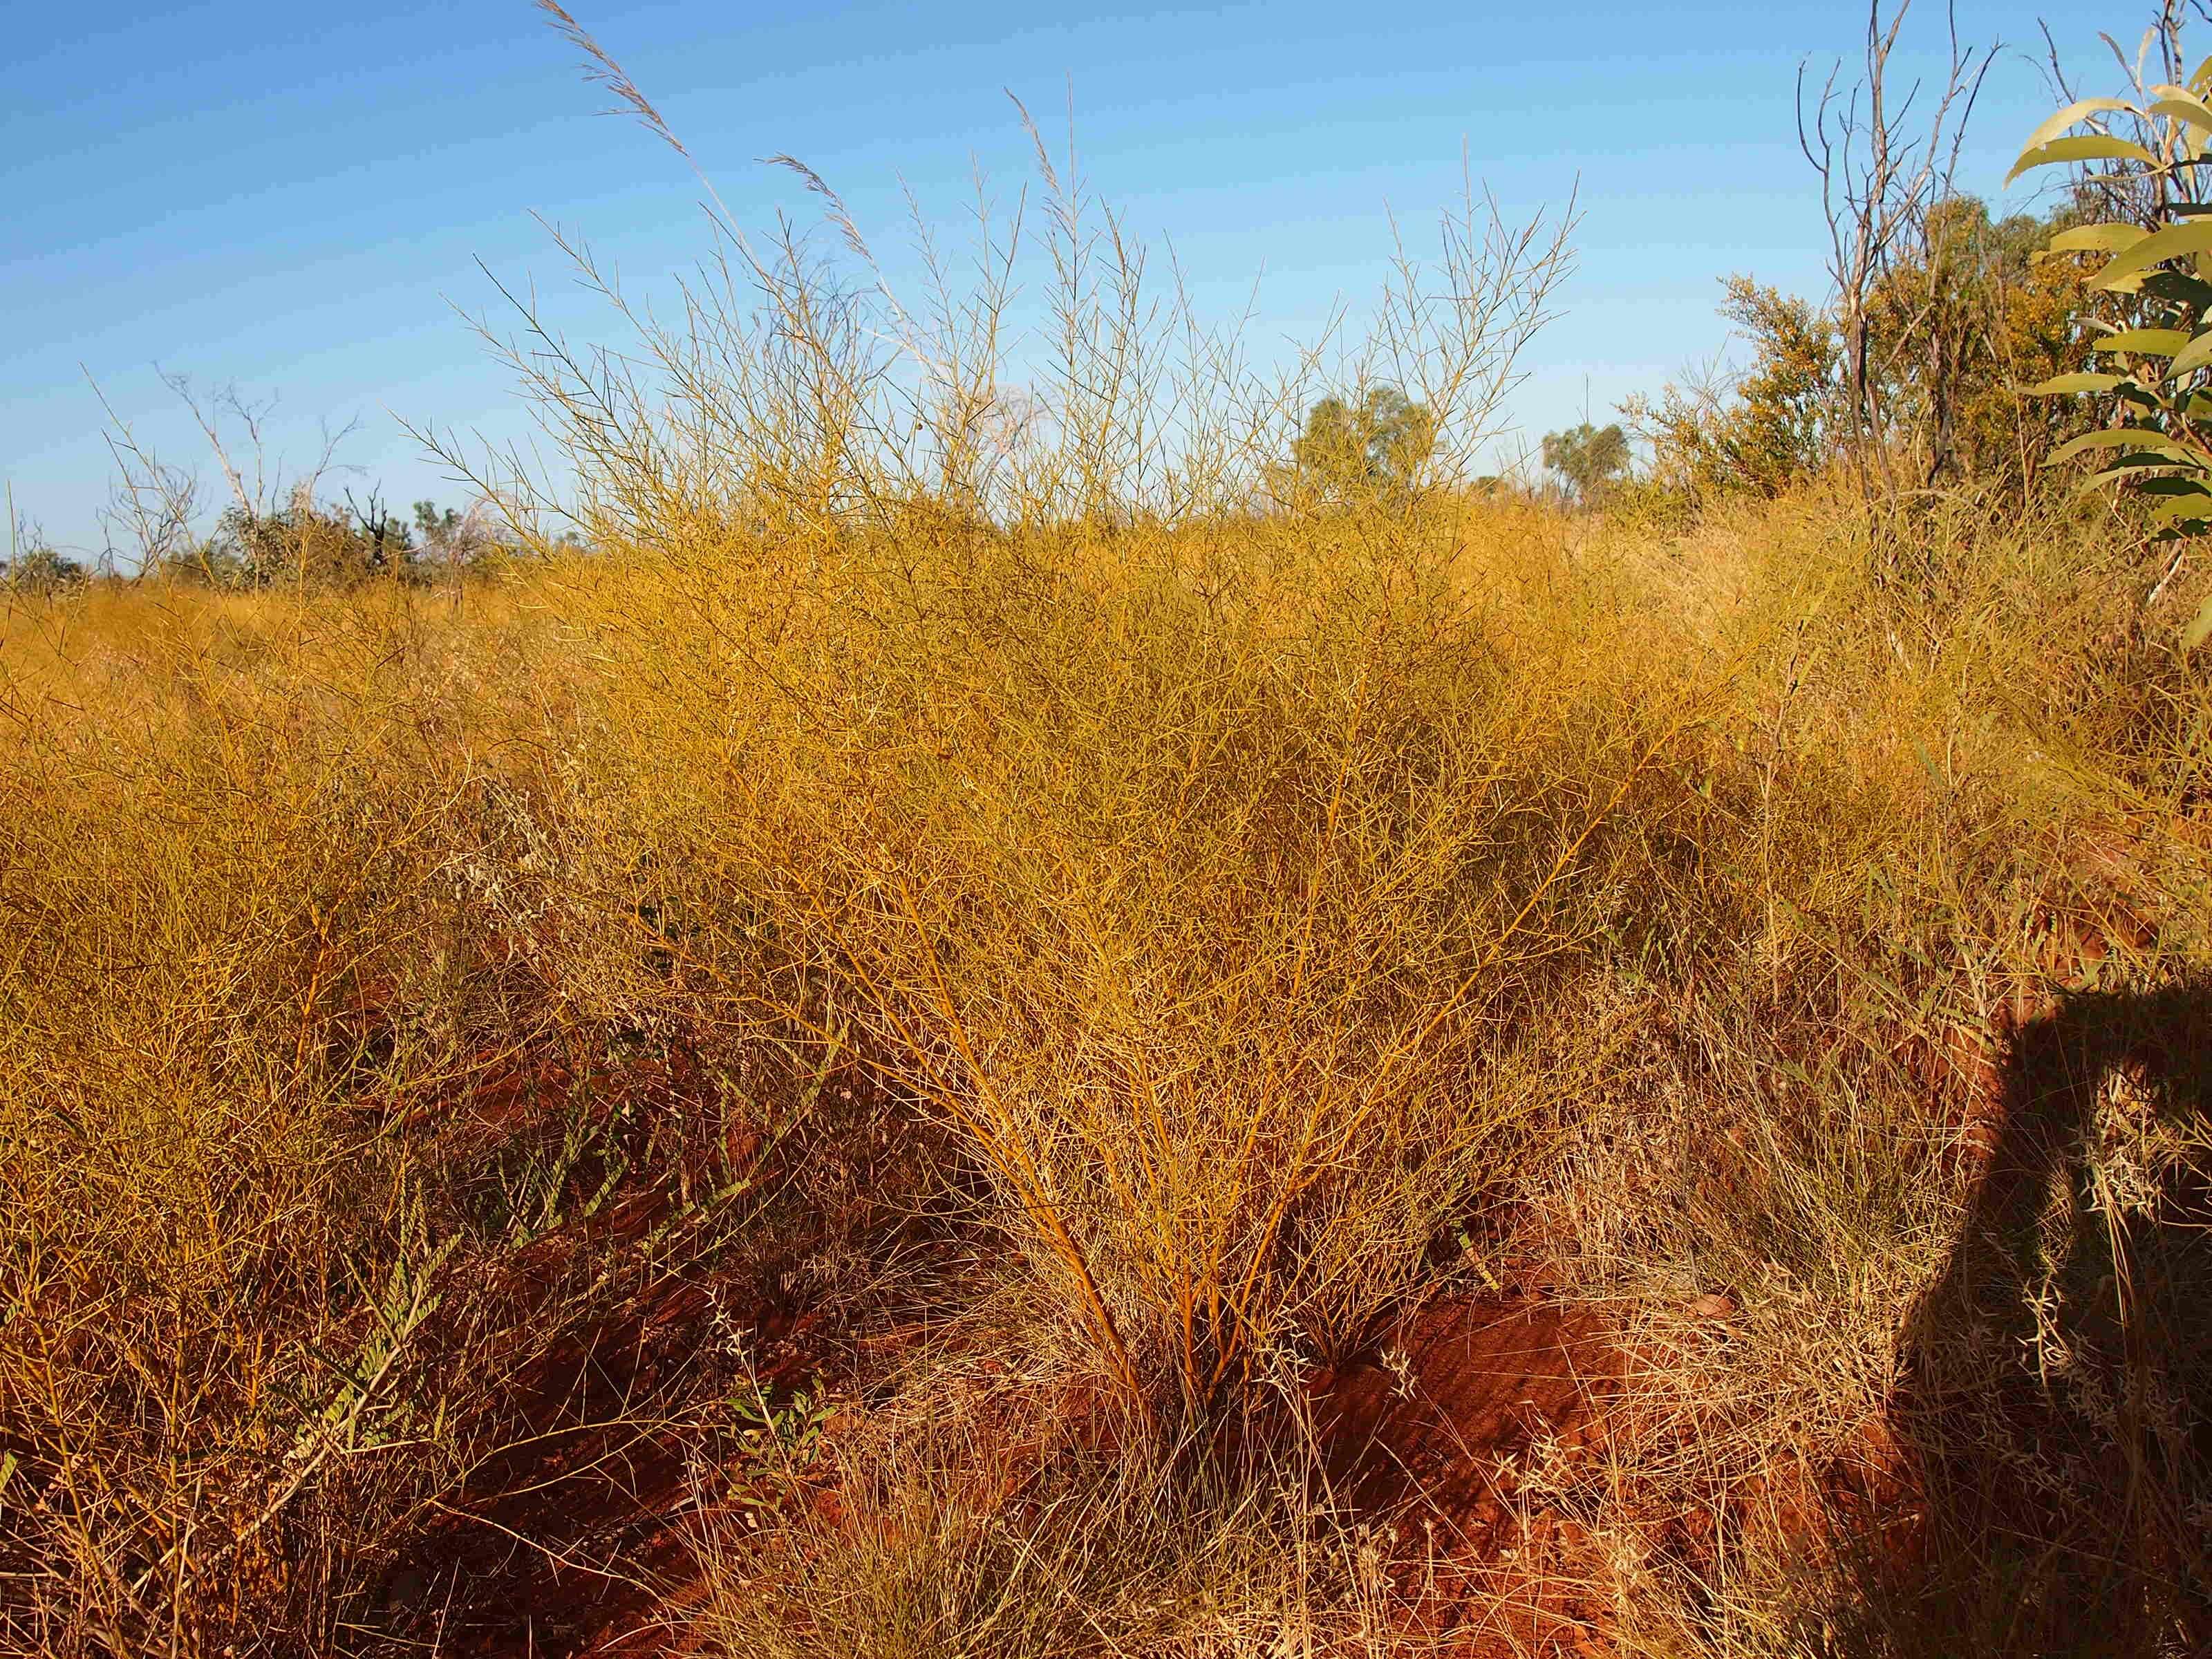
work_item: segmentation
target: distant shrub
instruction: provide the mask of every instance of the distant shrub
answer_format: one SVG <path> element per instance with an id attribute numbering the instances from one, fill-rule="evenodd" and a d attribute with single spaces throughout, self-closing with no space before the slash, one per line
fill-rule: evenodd
<path id="1" fill-rule="evenodd" d="M 1629 477 L 1632 462 L 1630 445 L 1623 428 L 1615 422 L 1600 429 L 1586 421 L 1577 427 L 1546 435 L 1540 450 L 1545 467 L 1559 477 L 1568 496 L 1578 505 L 1596 505 Z"/>
<path id="2" fill-rule="evenodd" d="M 415 503 L 415 523 L 408 526 L 373 500 L 366 508 L 317 501 L 302 493 L 283 508 L 257 512 L 235 505 L 222 516 L 212 532 L 166 556 L 158 567 L 166 577 L 221 589 L 251 589 L 287 584 L 320 589 L 343 588 L 375 581 L 421 584 L 461 568 L 477 568 L 504 550 L 475 513 L 465 514 L 424 501 Z"/>
<path id="3" fill-rule="evenodd" d="M 1669 486 L 1698 496 L 1737 491 L 1771 496 L 1824 466 L 1834 447 L 1832 405 L 1841 367 L 1840 343 L 1834 319 L 1810 303 L 1740 275 L 1728 278 L 1722 314 L 1741 330 L 1753 353 L 1753 366 L 1730 386 L 1668 384 L 1656 403 L 1638 395 L 1624 404 L 1624 413 L 1652 445 L 1656 477 Z"/>
<path id="4" fill-rule="evenodd" d="M 1290 466 L 1270 478 L 1271 493 L 1279 500 L 1311 501 L 1334 507 L 1407 496 L 1429 467 L 1437 449 L 1438 421 L 1432 408 L 1413 400 L 1395 386 L 1374 387 L 1355 405 L 1337 396 L 1324 397 L 1309 410 L 1304 431 L 1293 444 Z"/>
<path id="5" fill-rule="evenodd" d="M 44 544 L 18 555 L 15 559 L 0 562 L 0 581 L 11 590 L 47 593 L 82 586 L 89 578 L 83 564 Z"/>
<path id="6" fill-rule="evenodd" d="M 2050 444 L 2081 429 L 2078 414 L 2021 401 L 2020 386 L 2081 368 L 2090 349 L 2071 328 L 2081 276 L 2069 264 L 2039 258 L 2045 239 L 2080 222 L 2082 211 L 2069 201 L 2045 216 L 2016 216 L 1993 221 L 1983 202 L 1960 195 L 1929 210 L 1929 253 L 1893 269 L 1872 289 L 1867 305 L 1869 399 L 1881 412 L 1894 475 L 1913 489 L 1966 482 L 2017 489 L 2033 486 Z M 1632 425 L 1652 447 L 1656 477 L 1699 499 L 1730 493 L 1772 497 L 1842 459 L 1850 437 L 1849 367 L 1841 319 L 1836 310 L 1738 274 L 1727 279 L 1722 312 L 1749 349 L 1750 363 L 1739 375 L 1668 384 L 1656 398 L 1634 398 L 1623 406 Z"/>

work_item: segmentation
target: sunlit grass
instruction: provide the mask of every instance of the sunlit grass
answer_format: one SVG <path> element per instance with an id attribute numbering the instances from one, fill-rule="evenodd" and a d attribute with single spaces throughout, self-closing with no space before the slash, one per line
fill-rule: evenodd
<path id="1" fill-rule="evenodd" d="M 1838 1551 L 1809 1564 L 1754 1528 L 1716 1583 L 1633 1560 L 1645 1512 L 1771 1497 L 1776 1469 L 1846 1447 L 1895 1392 L 1907 1328 L 1969 1202 L 1960 1137 L 2002 1012 L 2042 1007 L 2057 984 L 2170 985 L 2206 968 L 2204 671 L 2143 617 L 2148 563 L 2080 507 L 2008 523 L 1964 497 L 1891 522 L 1815 483 L 1778 501 L 1607 520 L 1471 485 L 1468 476 L 1565 260 L 1558 224 L 1507 225 L 1471 194 L 1431 266 L 1401 258 L 1363 342 L 1319 341 L 1282 377 L 1252 375 L 1234 328 L 1204 325 L 1045 146 L 1038 240 L 980 222 L 978 285 L 902 306 L 830 273 L 799 232 L 763 252 L 726 225 L 677 325 L 641 316 L 620 360 L 534 340 L 514 359 L 574 474 L 568 496 L 483 466 L 526 556 L 449 586 L 218 592 L 156 579 L 6 601 L 0 649 L 0 1644 L 25 1653 L 373 1650 L 406 1601 L 392 1586 L 549 1426 L 709 1447 L 749 1350 L 716 1296 L 737 1280 L 864 1303 L 892 1273 L 807 1208 L 906 1205 L 983 1265 L 930 1280 L 1027 1402 L 1078 1398 L 1127 1466 L 1056 1468 L 1025 1508 L 970 1497 L 989 1437 L 908 1376 L 899 1408 L 929 1421 L 839 1474 L 848 1510 L 703 1520 L 703 1638 L 738 1652 L 1085 1651 L 1298 1652 L 1391 1640 L 1392 1583 L 1296 1455 L 1239 1437 L 1412 1306 L 1540 1257 L 1554 1291 L 1613 1306 L 1639 1364 L 1606 1480 L 1566 1495 L 1619 1568 L 1620 1629 L 1657 1650 L 1799 1651 L 1835 1607 Z M 605 1408 L 533 1401 L 523 1380 L 671 1282 L 696 1290 L 698 1370 Z M 1440 441 L 1401 477 L 1288 466 L 1312 394 L 1386 385 L 1430 407 Z M 1034 404 L 1003 382 L 1010 270 L 1038 255 L 1055 324 Z M 2205 1472 L 2179 1459 L 2132 1488 L 2140 1515 L 2184 1514 Z M 1680 1309 L 1721 1285 L 1745 1310 L 1730 1346 L 1699 1345 Z M 895 1123 L 915 1144 L 897 1191 L 860 1192 Z M 2115 1582 L 2156 1613 L 2155 1562 L 2130 1555 Z M 2080 1551 L 2096 1493 L 2082 1492 L 2053 1550 Z M 831 196 L 840 246 L 880 275 Z"/>

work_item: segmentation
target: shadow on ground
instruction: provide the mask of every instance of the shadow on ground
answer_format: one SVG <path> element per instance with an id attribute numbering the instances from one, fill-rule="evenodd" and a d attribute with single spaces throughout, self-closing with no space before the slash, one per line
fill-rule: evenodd
<path id="1" fill-rule="evenodd" d="M 1906 1325 L 1895 1427 L 1925 1501 L 1908 1547 L 1877 1567 L 1854 1614 L 1865 1621 L 1852 1648 L 1890 1653 L 2161 1655 L 2212 1652 L 2212 988 L 2196 984 L 2147 994 L 2075 994 L 2012 1033 L 1993 1117 L 1977 1129 L 1986 1159 L 1947 1263 Z"/>

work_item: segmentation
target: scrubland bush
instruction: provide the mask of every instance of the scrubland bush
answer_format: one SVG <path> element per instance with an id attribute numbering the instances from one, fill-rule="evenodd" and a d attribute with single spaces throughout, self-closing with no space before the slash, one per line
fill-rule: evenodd
<path id="1" fill-rule="evenodd" d="M 763 1056 L 798 1048 L 921 1113 L 972 1225 L 1002 1237 L 987 1337 L 1030 1388 L 1090 1389 L 1132 1447 L 1214 1437 L 1276 1409 L 1286 1365 L 1346 1357 L 1438 1285 L 1499 1272 L 1533 1217 L 1564 1281 L 1651 1323 L 1650 1427 L 1631 1471 L 1709 1498 L 1858 1433 L 1917 1361 L 1905 1333 L 1969 1203 L 1954 1146 L 1966 1085 L 1925 1067 L 2052 976 L 2053 927 L 2136 910 L 2160 920 L 2154 946 L 2108 921 L 2100 987 L 2155 986 L 2202 960 L 2202 670 L 2130 637 L 2144 574 L 2063 521 L 1930 551 L 1941 597 L 1899 598 L 1833 497 L 1790 496 L 1669 541 L 1530 506 L 1443 502 L 1404 520 L 983 538 L 963 527 L 792 544 L 750 534 L 549 561 L 452 611 L 401 592 L 340 600 L 109 590 L 9 621 L 7 1025 L 9 1570 L 32 1575 L 9 1632 L 26 1650 L 133 1651 L 152 1640 L 368 1643 L 391 1571 L 516 1431 L 495 1391 L 653 1274 L 717 1272 L 790 1220 L 731 1207 L 718 1254 L 673 1243 L 524 1322 L 489 1286 L 586 1212 L 613 1168 L 571 1089 L 515 1122 L 482 1107 L 516 1055 L 552 1048 L 576 1075 L 679 1050 L 750 1085 L 704 1091 L 740 1135 L 778 1116 Z M 726 1540 L 714 1607 L 736 1650 L 805 1650 L 811 1598 L 749 1600 L 761 1574 L 876 1573 L 805 1516 Z M 1074 1550 L 1119 1498 L 1079 1480 L 1064 1499 L 998 1520 L 909 1491 L 1013 1618 L 1059 1620 L 992 1553 Z M 1320 1523 L 1279 1493 L 1281 1474 L 1225 1504 L 1239 1550 Z M 1672 1311 L 1717 1283 L 1744 1307 L 1739 1344 L 1709 1351 Z M 925 1425 L 852 1478 L 891 1480 L 900 1458 L 965 1458 Z M 1736 1635 L 1801 1592 L 1746 1578 Z M 1237 1569 L 1258 1629 L 1288 1591 Z M 1647 1623 L 1676 1604 L 1648 1583 L 1634 1600 Z M 1194 1641 L 1141 1620 L 1117 1640 Z"/>
<path id="2" fill-rule="evenodd" d="M 1659 1653 L 2185 1652 L 2205 1632 L 2207 1456 L 2194 1431 L 2206 1109 L 2191 1048 L 2208 963 L 2205 664 L 2174 639 L 2205 579 L 2095 510 L 2029 491 L 2021 512 L 1964 490 L 1887 520 L 1838 475 L 1657 512 L 1576 515 L 1470 477 L 1565 258 L 1563 231 L 1469 204 L 1430 267 L 1401 258 L 1363 343 L 1333 339 L 1269 377 L 1171 292 L 1154 308 L 1141 252 L 1041 143 L 1048 348 L 1017 394 L 1001 341 L 1028 233 L 979 219 L 979 283 L 894 299 L 835 194 L 802 168 L 866 284 L 796 230 L 763 247 L 726 220 L 679 326 L 619 312 L 634 336 L 603 359 L 542 337 L 512 356 L 574 471 L 570 492 L 478 468 L 529 556 L 483 574 L 453 605 L 399 581 L 219 592 L 153 580 L 10 605 L 0 628 L 0 1644 L 22 1653 L 372 1652 L 558 1632 L 468 1577 L 471 1540 L 586 1581 L 664 1594 L 631 1534 L 578 1534 L 605 1494 L 675 1493 L 696 1580 L 651 1612 L 730 1654 L 1390 1652 L 1414 1646 L 1436 1574 L 1337 1490 L 1307 1389 L 1430 1297 L 1530 1284 L 1609 1310 L 1627 1375 L 1603 1458 L 1555 1487 L 1617 1648 Z M 774 1350 L 825 1310 L 844 1322 L 855 1395 L 832 1407 Z M 1905 1540 L 1820 1481 L 1876 1440 L 1878 1473 L 1922 1494 Z M 1706 1516 L 1723 1544 L 1696 1556 L 1656 1544 L 1654 1516 Z M 605 54 L 549 6 L 649 127 L 659 118 Z"/>

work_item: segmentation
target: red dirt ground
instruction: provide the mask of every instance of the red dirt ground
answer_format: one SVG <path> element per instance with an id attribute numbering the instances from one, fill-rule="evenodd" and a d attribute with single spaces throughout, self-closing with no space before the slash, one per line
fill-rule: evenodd
<path id="1" fill-rule="evenodd" d="M 1603 1444 L 1606 1400 L 1620 1377 L 1620 1356 L 1596 1314 L 1523 1296 L 1438 1304 L 1399 1329 L 1377 1353 L 1316 1381 L 1314 1410 L 1338 1497 L 1411 1541 L 1431 1540 L 1435 1559 L 1417 1614 L 1425 1639 L 1472 1659 L 1603 1653 L 1601 1616 L 1545 1569 L 1578 1544 L 1571 1528 L 1540 1511 L 1524 1525 L 1522 1485 L 1549 1459 L 1575 1460 Z M 641 1656 L 684 1653 L 681 1610 L 698 1593 L 680 1513 L 688 1493 L 678 1456 L 647 1443 L 621 1449 L 622 1481 L 594 1481 L 588 1502 L 556 1477 L 609 1448 L 580 1446 L 544 1459 L 543 1468 L 503 1471 L 502 1484 L 554 1483 L 520 1499 L 497 1503 L 450 1534 L 455 1562 L 480 1586 L 475 1637 L 447 1650 L 487 1656 Z M 646 1357 L 682 1333 L 704 1302 L 696 1293 L 676 1295 L 635 1328 L 610 1334 L 609 1350 Z M 550 1394 L 577 1383 L 568 1376 L 548 1379 Z M 496 1579 L 500 1592 L 487 1607 L 480 1588 Z"/>
<path id="2" fill-rule="evenodd" d="M 1395 1525 L 1401 1549 L 1425 1557 L 1415 1615 L 1424 1640 L 1472 1659 L 1603 1653 L 1601 1615 L 1557 1568 L 1581 1541 L 1558 1517 L 1528 1504 L 1528 1488 L 1603 1448 L 1608 1407 L 1618 1392 L 1622 1358 L 1598 1314 L 1529 1295 L 1436 1304 L 1401 1327 L 1370 1357 L 1321 1382 L 1316 1423 L 1341 1495 Z"/>
<path id="3" fill-rule="evenodd" d="M 1547 1515 L 1523 1525 L 1522 1485 L 1547 1458 L 1575 1459 L 1603 1444 L 1606 1401 L 1620 1374 L 1620 1358 L 1598 1316 L 1527 1296 L 1437 1304 L 1403 1326 L 1373 1355 L 1315 1381 L 1313 1406 L 1336 1496 L 1411 1540 L 1432 1540 L 1434 1563 L 1419 1617 L 1429 1640 L 1441 1637 L 1467 1659 L 1593 1653 L 1598 1614 L 1530 1567 L 1576 1542 Z M 681 1447 L 639 1433 L 617 1443 L 602 1435 L 559 1437 L 522 1449 L 483 1483 L 487 1492 L 512 1493 L 449 1516 L 422 1564 L 403 1574 L 392 1593 L 433 1602 L 458 1592 L 470 1611 L 435 1637 L 441 1651 L 494 1658 L 684 1654 L 684 1607 L 700 1593 L 684 1513 L 691 1498 Z M 550 1419 L 574 1413 L 580 1398 L 649 1387 L 654 1371 L 708 1334 L 709 1296 L 697 1286 L 673 1285 L 607 1329 L 590 1353 L 565 1349 L 550 1357 L 532 1382 Z M 793 1376 L 810 1371 L 808 1321 L 769 1317 L 757 1330 L 765 1349 Z M 420 1625 L 441 1624 L 427 1604 Z"/>

